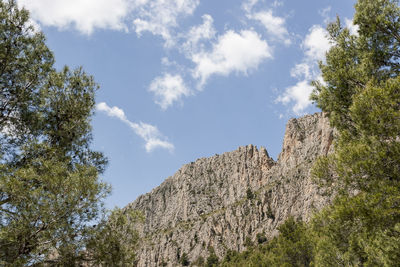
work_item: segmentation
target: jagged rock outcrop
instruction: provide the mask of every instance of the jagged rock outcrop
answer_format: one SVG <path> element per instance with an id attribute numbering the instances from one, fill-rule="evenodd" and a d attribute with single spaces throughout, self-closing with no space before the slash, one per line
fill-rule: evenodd
<path id="1" fill-rule="evenodd" d="M 134 226 L 138 229 L 142 240 L 137 254 L 139 266 L 179 266 L 183 258 L 194 265 L 209 257 L 209 248 L 213 248 L 217 256 L 222 257 L 227 250 L 243 251 L 250 242 L 255 242 L 259 233 L 269 238 L 277 234 L 277 227 L 290 216 L 300 217 L 304 220 L 308 220 L 313 210 L 319 209 L 328 203 L 329 199 L 321 194 L 310 178 L 310 169 L 315 159 L 320 155 L 325 155 L 331 151 L 334 132 L 325 116 L 320 113 L 296 119 L 291 119 L 287 125 L 283 143 L 283 148 L 276 163 L 268 154 L 265 148 L 258 149 L 252 145 L 241 147 L 237 150 L 208 158 L 203 158 L 184 166 L 175 174 L 149 193 L 141 196 L 125 208 L 141 210 L 145 217 L 145 222 Z"/>

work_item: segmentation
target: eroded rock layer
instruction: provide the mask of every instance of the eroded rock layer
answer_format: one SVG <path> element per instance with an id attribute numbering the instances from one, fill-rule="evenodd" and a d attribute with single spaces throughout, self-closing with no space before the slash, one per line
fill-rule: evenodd
<path id="1" fill-rule="evenodd" d="M 268 239 L 276 235 L 278 226 L 290 216 L 300 217 L 304 220 L 308 220 L 313 210 L 321 208 L 329 202 L 312 182 L 310 176 L 310 168 L 317 157 L 331 152 L 334 133 L 326 117 L 320 113 L 296 119 L 292 119 L 287 123 L 282 150 L 277 161 L 272 160 L 264 148 L 259 149 L 252 145 L 241 147 L 237 150 L 208 158 L 203 158 L 184 166 L 175 174 L 149 193 L 141 196 L 125 208 L 141 210 L 145 217 L 145 223 L 134 225 L 139 231 L 142 239 L 138 253 L 138 266 L 176 266 L 189 262 L 193 265 L 207 259 L 211 246 L 218 257 L 222 257 L 227 250 L 243 251 L 251 242 L 257 242 L 257 236 L 264 236 Z"/>

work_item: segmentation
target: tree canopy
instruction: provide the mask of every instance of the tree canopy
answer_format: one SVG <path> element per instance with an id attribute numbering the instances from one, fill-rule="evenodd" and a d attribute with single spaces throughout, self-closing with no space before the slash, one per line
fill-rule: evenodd
<path id="1" fill-rule="evenodd" d="M 359 266 L 394 266 L 400 262 L 400 142 L 400 79 L 399 75 L 400 61 L 400 9 L 398 0 L 359 0 L 355 7 L 356 11 L 354 22 L 359 28 L 358 35 L 351 36 L 348 30 L 341 27 L 339 19 L 329 26 L 330 38 L 335 45 L 327 54 L 326 64 L 321 63 L 321 69 L 326 85 L 317 84 L 313 98 L 322 109 L 328 113 L 332 125 L 337 128 L 339 134 L 333 154 L 319 159 L 313 171 L 318 181 L 325 186 L 334 187 L 338 193 L 335 203 L 316 216 L 313 227 L 318 237 L 317 242 L 315 263 L 320 266 L 354 265 Z"/>
<path id="2" fill-rule="evenodd" d="M 138 219 L 138 214 L 132 214 L 125 220 L 120 219 L 125 212 L 118 210 L 111 212 L 110 217 L 105 216 L 103 200 L 110 190 L 110 186 L 103 182 L 99 177 L 104 171 L 107 161 L 101 152 L 92 150 L 91 119 L 95 104 L 95 94 L 99 87 L 94 81 L 93 77 L 85 73 L 81 67 L 71 71 L 67 66 L 59 71 L 54 68 L 54 56 L 45 43 L 45 37 L 41 32 L 37 32 L 29 22 L 29 14 L 26 10 L 18 8 L 15 0 L 0 0 L 0 265 L 19 266 L 25 265 L 30 266 L 46 263 L 66 266 L 85 261 L 107 264 L 111 260 L 100 256 L 99 251 L 103 251 L 112 241 L 130 239 L 129 243 L 121 243 L 115 253 L 121 260 L 132 260 L 133 252 L 129 250 L 136 244 L 135 232 L 125 227 L 129 220 Z M 119 234 L 107 233 L 106 229 L 120 229 Z"/>
<path id="3" fill-rule="evenodd" d="M 349 29 L 343 27 L 339 18 L 328 26 L 329 37 L 333 45 L 326 55 L 326 63 L 321 62 L 320 67 L 325 84 L 314 82 L 315 88 L 312 98 L 321 109 L 329 115 L 333 126 L 339 129 L 352 129 L 352 121 L 349 115 L 349 110 L 356 95 L 366 87 L 372 81 L 379 83 L 398 76 L 400 69 L 400 54 L 399 49 L 400 41 L 399 26 L 400 28 L 398 0 L 359 0 L 355 6 L 356 11 L 352 22 L 358 27 L 358 35 L 351 35 Z"/>

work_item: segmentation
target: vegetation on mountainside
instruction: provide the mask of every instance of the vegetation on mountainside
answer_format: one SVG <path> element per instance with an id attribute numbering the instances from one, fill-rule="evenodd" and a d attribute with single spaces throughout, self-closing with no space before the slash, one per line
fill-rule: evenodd
<path id="1" fill-rule="evenodd" d="M 338 194 L 332 205 L 317 213 L 308 225 L 301 222 L 294 223 L 290 218 L 281 228 L 280 235 L 266 244 L 239 254 L 229 252 L 220 266 L 398 266 L 400 259 L 400 79 L 400 11 L 398 0 L 359 0 L 355 6 L 356 10 L 354 24 L 359 26 L 358 35 L 351 35 L 347 28 L 343 28 L 339 18 L 328 26 L 329 36 L 333 46 L 327 53 L 325 63 L 320 62 L 320 67 L 325 83 L 314 82 L 315 89 L 311 97 L 321 109 L 329 116 L 331 125 L 337 129 L 339 134 L 334 153 L 318 159 L 312 173 L 319 185 Z M 289 235 L 282 231 L 282 227 L 292 229 Z"/>
<path id="2" fill-rule="evenodd" d="M 92 77 L 81 69 L 71 70 L 66 67 L 60 71 L 55 70 L 53 55 L 46 45 L 44 36 L 30 27 L 28 11 L 18 8 L 14 0 L 0 0 L 0 266 L 31 266 L 45 263 L 63 266 L 85 261 L 95 264 L 124 266 L 135 265 L 134 251 L 139 236 L 129 225 L 142 216 L 134 212 L 116 209 L 107 217 L 101 201 L 109 193 L 109 186 L 98 178 L 104 170 L 107 161 L 102 154 L 90 148 L 91 138 L 90 120 L 93 113 L 95 92 L 98 88 Z M 327 27 L 333 45 L 320 67 L 325 83 L 314 82 L 315 89 L 312 98 L 321 109 L 328 114 L 332 126 L 337 129 L 339 134 L 335 144 L 335 152 L 318 160 L 312 172 L 319 185 L 338 193 L 333 204 L 315 215 L 309 224 L 290 218 L 279 229 L 280 235 L 268 241 L 260 236 L 258 245 L 253 245 L 244 253 L 229 252 L 221 262 L 210 247 L 210 257 L 200 261 L 210 266 L 397 266 L 400 261 L 400 136 L 400 9 L 398 0 L 358 0 L 354 20 L 359 29 L 357 35 L 351 35 L 348 29 L 342 27 L 339 19 Z M 184 253 L 181 258 L 181 265 L 190 264 Z M 249 190 L 246 195 L 248 199 L 254 199 L 254 193 Z"/>
<path id="3" fill-rule="evenodd" d="M 98 88 L 92 77 L 88 75 L 80 68 L 72 70 L 65 66 L 61 71 L 55 70 L 53 54 L 45 44 L 45 37 L 29 25 L 29 15 L 26 10 L 18 8 L 15 0 L 0 0 L 0 266 L 30 266 L 48 263 L 54 265 L 72 265 L 79 261 L 101 262 L 106 264 L 110 259 L 100 257 L 98 251 L 103 251 L 113 244 L 113 255 L 122 260 L 129 259 L 132 263 L 133 249 L 137 239 L 135 233 L 126 229 L 127 219 L 122 219 L 124 213 L 119 210 L 113 211 L 108 223 L 102 205 L 102 200 L 109 192 L 109 186 L 99 179 L 99 175 L 104 171 L 107 161 L 102 154 L 89 148 L 92 138 L 90 122 L 95 103 L 95 93 Z M 110 229 L 123 229 L 121 236 L 106 231 Z M 130 219 L 138 218 L 137 214 L 131 214 Z M 126 239 L 129 243 L 119 242 Z"/>
<path id="4" fill-rule="evenodd" d="M 265 244 L 259 243 L 259 245 L 251 247 L 243 253 L 239 253 L 234 251 L 228 251 L 225 257 L 218 266 L 228 267 L 235 266 L 239 267 L 244 266 L 261 266 L 265 267 L 272 266 L 309 266 L 313 257 L 313 245 L 309 230 L 304 222 L 297 221 L 293 218 L 290 218 L 278 228 L 279 232 L 279 236 L 274 238 L 266 243 Z"/>

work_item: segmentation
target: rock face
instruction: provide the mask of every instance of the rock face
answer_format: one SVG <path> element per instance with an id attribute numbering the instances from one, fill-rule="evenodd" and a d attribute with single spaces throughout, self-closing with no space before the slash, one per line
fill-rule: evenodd
<path id="1" fill-rule="evenodd" d="M 189 262 L 195 266 L 206 260 L 212 247 L 218 257 L 222 257 L 227 250 L 243 251 L 250 242 L 256 242 L 257 234 L 270 238 L 277 234 L 277 227 L 290 216 L 299 217 L 307 221 L 314 210 L 319 209 L 328 203 L 329 199 L 321 194 L 310 178 L 310 168 L 317 157 L 331 152 L 334 132 L 325 116 L 319 113 L 296 119 L 291 119 L 287 125 L 283 143 L 283 148 L 276 162 L 270 157 L 264 148 L 258 149 L 252 145 L 241 147 L 237 150 L 208 158 L 203 158 L 184 166 L 175 174 L 149 193 L 141 196 L 125 208 L 141 210 L 145 217 L 145 222 L 134 226 L 139 232 L 142 239 L 138 253 L 138 266 L 178 266 Z"/>

